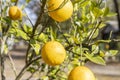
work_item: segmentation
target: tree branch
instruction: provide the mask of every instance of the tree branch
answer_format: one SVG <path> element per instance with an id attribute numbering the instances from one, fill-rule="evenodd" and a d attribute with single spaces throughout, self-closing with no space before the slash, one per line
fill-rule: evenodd
<path id="1" fill-rule="evenodd" d="M 16 78 L 15 80 L 20 80 L 20 79 L 25 72 L 28 67 L 33 63 L 41 58 L 41 56 L 37 56 L 39 57 L 34 58 L 32 61 L 25 65 L 19 74 Z"/>
<path id="2" fill-rule="evenodd" d="M 32 36 L 31 34 L 30 39 L 34 39 L 33 38 L 35 34 L 35 32 L 38 26 L 39 25 L 42 18 L 43 12 L 44 14 L 44 9 L 46 2 L 46 0 L 43 0 L 41 8 L 41 11 L 39 16 L 36 21 L 35 25 L 33 27 Z M 30 41 L 29 39 L 29 43 L 28 48 L 26 54 L 26 64 L 28 63 L 28 59 L 27 61 L 28 57 L 29 51 L 31 48 Z"/>
<path id="3" fill-rule="evenodd" d="M 15 80 L 20 80 L 20 79 L 26 70 L 31 64 L 41 58 L 39 57 L 38 57 L 34 59 L 33 60 L 28 62 L 27 58 L 28 60 L 28 57 L 30 48 L 31 50 L 30 39 L 29 42 L 28 48 L 26 54 L 26 63 L 22 70 L 21 71 L 17 76 Z M 42 0 L 42 2 L 41 11 L 39 16 L 36 21 L 35 25 L 33 27 L 32 35 L 30 37 L 32 40 L 34 38 L 35 32 L 38 26 L 39 25 L 42 18 L 43 12 L 44 14 L 44 9 L 46 2 L 46 0 Z"/>

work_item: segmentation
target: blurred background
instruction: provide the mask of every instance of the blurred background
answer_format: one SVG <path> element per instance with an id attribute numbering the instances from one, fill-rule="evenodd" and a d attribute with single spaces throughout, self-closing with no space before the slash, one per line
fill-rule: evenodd
<path id="1" fill-rule="evenodd" d="M 116 41 L 118 42 L 113 42 L 108 44 L 104 44 L 104 48 L 109 49 L 114 49 L 119 50 L 119 52 L 116 56 L 112 57 L 111 56 L 105 57 L 106 63 L 106 65 L 105 66 L 99 65 L 92 63 L 89 62 L 85 65 L 87 66 L 94 72 L 98 80 L 120 80 L 120 41 Z M 103 39 L 108 39 L 109 37 L 109 35 L 112 31 L 112 37 L 110 38 L 116 39 L 120 39 L 120 0 L 105 0 L 103 1 L 107 1 L 107 5 L 110 9 L 113 12 L 117 13 L 117 15 L 113 17 L 107 19 L 106 17 L 106 20 L 110 20 L 106 23 L 106 26 L 102 29 L 101 33 L 98 34 L 102 35 L 99 37 Z M 15 66 L 19 73 L 20 69 L 21 70 L 25 63 L 24 62 L 26 49 L 27 49 L 26 43 L 21 40 L 20 42 L 12 42 L 15 40 L 11 40 L 14 38 L 10 38 L 7 43 L 9 44 L 9 49 L 11 50 L 10 53 L 11 54 L 13 59 L 15 63 Z M 34 0 L 30 1 L 30 2 L 28 6 L 27 5 L 24 11 L 32 21 L 33 25 L 35 23 L 36 19 L 38 16 L 40 12 L 40 9 L 39 4 L 40 6 L 39 0 Z M 10 66 L 8 66 L 12 64 L 9 64 L 9 58 L 8 60 L 7 58 L 5 66 L 6 64 L 6 72 L 7 80 L 12 80 L 11 78 L 13 77 L 13 73 Z M 20 6 L 25 3 L 24 0 L 19 0 L 18 6 Z M 24 21 L 26 21 L 26 23 L 30 24 L 28 20 L 27 22 L 28 19 L 24 18 Z M 25 77 L 29 76 L 29 73 L 28 73 L 24 75 Z M 65 24 L 67 24 L 66 22 Z"/>

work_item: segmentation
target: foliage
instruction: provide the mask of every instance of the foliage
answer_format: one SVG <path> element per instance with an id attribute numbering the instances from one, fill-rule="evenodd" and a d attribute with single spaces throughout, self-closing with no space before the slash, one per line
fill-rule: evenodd
<path id="1" fill-rule="evenodd" d="M 6 44 L 8 38 L 11 38 L 12 34 L 14 37 L 14 39 L 20 41 L 21 39 L 28 44 L 28 48 L 26 52 L 26 61 L 25 59 L 26 64 L 25 65 L 19 74 L 17 74 L 16 80 L 18 80 L 22 77 L 23 73 L 27 71 L 31 73 L 31 76 L 36 73 L 39 72 L 39 74 L 38 78 L 41 80 L 67 80 L 67 76 L 71 69 L 75 66 L 79 65 L 83 65 L 87 62 L 90 61 L 99 64 L 105 65 L 105 61 L 103 57 L 98 53 L 103 52 L 105 52 L 103 54 L 109 53 L 110 56 L 114 56 L 117 52 L 117 50 L 109 50 L 107 51 L 103 48 L 101 48 L 101 44 L 104 43 L 109 43 L 113 40 L 100 40 L 99 37 L 99 33 L 101 29 L 105 26 L 105 22 L 106 22 L 105 18 L 108 17 L 114 16 L 116 14 L 111 13 L 109 9 L 103 1 L 104 0 L 72 0 L 72 1 L 74 8 L 74 12 L 72 16 L 69 20 L 60 23 L 55 21 L 50 18 L 47 11 L 45 10 L 47 9 L 46 4 L 46 0 L 40 0 L 40 12 L 35 24 L 33 24 L 29 17 L 30 16 L 26 14 L 24 10 L 27 4 L 28 6 L 31 1 L 32 0 L 26 0 L 25 4 L 21 4 L 20 7 L 22 11 L 23 9 L 24 18 L 21 20 L 12 20 L 7 16 L 9 7 L 13 5 L 17 5 L 18 2 L 19 4 L 19 0 L 11 0 L 11 2 L 8 0 L 9 1 L 2 0 L 2 9 L 0 19 L 1 26 L 0 24 L 0 43 L 1 41 L 0 49 L 1 52 L 0 55 L 6 54 L 4 53 L 10 51 L 6 51 L 8 46 L 7 42 Z M 63 64 L 53 67 L 46 64 L 45 64 L 41 58 L 41 54 L 40 52 L 43 45 L 50 40 L 55 40 L 61 42 L 64 46 L 66 50 L 67 54 L 66 58 Z M 23 19 L 27 19 L 31 24 L 27 24 L 25 20 Z M 4 57 L 1 57 L 1 61 L 3 61 L 2 58 Z"/>

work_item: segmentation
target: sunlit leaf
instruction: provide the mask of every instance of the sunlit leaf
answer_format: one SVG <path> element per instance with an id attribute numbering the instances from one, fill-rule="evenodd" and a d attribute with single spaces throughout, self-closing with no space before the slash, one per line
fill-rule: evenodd
<path id="1" fill-rule="evenodd" d="M 26 25 L 24 25 L 23 28 L 26 33 L 31 34 L 32 32 L 32 27 L 30 27 Z"/>
<path id="2" fill-rule="evenodd" d="M 98 40 L 94 43 L 96 44 L 101 43 L 110 43 L 112 41 L 110 40 Z"/>
<path id="3" fill-rule="evenodd" d="M 48 76 L 44 76 L 43 75 L 42 80 L 49 80 Z"/>
<path id="4" fill-rule="evenodd" d="M 18 0 L 11 0 L 11 2 L 16 2 Z"/>
<path id="5" fill-rule="evenodd" d="M 118 13 L 109 12 L 107 15 L 107 17 L 110 17 L 118 15 L 116 14 Z"/>
<path id="6" fill-rule="evenodd" d="M 99 54 L 101 57 L 105 57 L 105 52 L 103 52 L 102 49 L 99 53 Z"/>
<path id="7" fill-rule="evenodd" d="M 93 39 L 97 38 L 97 37 L 99 34 L 99 29 L 96 29 L 96 30 L 93 35 L 92 38 Z M 95 29 L 91 30 L 88 32 L 88 35 L 90 35 L 92 30 L 93 32 L 94 30 Z"/>
<path id="8" fill-rule="evenodd" d="M 32 0 L 26 0 L 27 4 L 28 3 Z"/>
<path id="9" fill-rule="evenodd" d="M 48 40 L 48 36 L 43 33 L 42 33 L 38 36 L 38 40 L 45 42 Z"/>
<path id="10" fill-rule="evenodd" d="M 91 0 L 85 0 L 81 2 L 79 6 L 80 7 L 84 7 L 88 5 L 90 1 Z M 79 0 L 79 1 L 80 1 L 81 0 Z"/>
<path id="11" fill-rule="evenodd" d="M 103 9 L 103 16 L 106 16 L 109 12 L 109 8 L 107 7 Z"/>
<path id="12" fill-rule="evenodd" d="M 106 24 L 105 23 L 101 23 L 99 26 L 99 30 L 100 29 L 106 26 Z"/>
<path id="13" fill-rule="evenodd" d="M 101 11 L 102 10 L 96 7 L 92 10 L 92 11 L 96 19 L 97 18 L 99 17 L 104 13 Z"/>
<path id="14" fill-rule="evenodd" d="M 98 53 L 99 49 L 99 46 L 97 45 L 92 45 L 92 54 Z"/>
<path id="15" fill-rule="evenodd" d="M 109 51 L 110 55 L 111 56 L 115 56 L 118 52 L 118 50 L 111 50 Z"/>
<path id="16" fill-rule="evenodd" d="M 20 29 L 16 29 L 17 33 L 18 38 L 19 37 L 22 37 L 23 39 L 28 40 L 29 38 L 26 33 L 25 33 L 21 30 Z"/>
<path id="17" fill-rule="evenodd" d="M 88 54 L 84 54 L 89 60 L 97 64 L 105 65 L 105 62 L 103 58 L 99 56 L 93 56 L 92 54 L 86 53 Z"/>
<path id="18" fill-rule="evenodd" d="M 33 73 L 37 70 L 33 67 L 30 67 L 26 70 L 32 73 Z"/>

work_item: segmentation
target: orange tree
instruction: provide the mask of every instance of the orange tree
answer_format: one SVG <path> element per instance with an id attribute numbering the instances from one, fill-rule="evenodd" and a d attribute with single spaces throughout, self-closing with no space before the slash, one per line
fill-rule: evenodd
<path id="1" fill-rule="evenodd" d="M 31 0 L 25 0 L 25 3 L 20 5 L 19 9 L 18 6 L 19 0 L 1 0 L 0 3 L 1 10 L 0 13 L 0 44 L 1 42 L 0 49 L 0 58 L 1 76 L 1 80 L 5 80 L 4 69 L 4 65 L 5 55 L 9 55 L 8 52 L 8 46 L 7 42 L 9 37 L 10 39 L 13 35 L 15 39 L 16 40 L 20 41 L 21 39 L 25 41 L 28 45 L 26 52 L 25 64 L 19 74 L 15 73 L 16 77 L 15 80 L 20 80 L 26 71 L 31 72 L 31 76 L 27 79 L 29 80 L 32 76 L 38 72 L 39 72 L 39 74 L 38 79 L 43 80 L 67 80 L 70 72 L 75 66 L 84 66 L 84 64 L 88 61 L 94 62 L 94 63 L 98 64 L 105 65 L 105 61 L 104 61 L 103 57 L 107 55 L 104 54 L 108 51 L 110 56 L 113 56 L 119 51 L 115 50 L 106 50 L 100 46 L 105 43 L 109 43 L 112 41 L 117 41 L 110 38 L 107 40 L 103 40 L 99 38 L 99 33 L 101 29 L 105 26 L 106 20 L 105 18 L 108 17 L 114 16 L 115 14 L 110 12 L 108 6 L 107 8 L 105 0 L 51 0 L 39 0 L 40 5 L 40 12 L 34 25 L 29 17 L 24 10 L 24 8 L 28 5 Z M 25 17 L 31 24 L 31 25 L 27 24 L 24 20 Z M 81 78 L 76 78 L 74 79 L 74 76 L 69 78 L 69 80 L 73 80 L 79 79 Z M 90 78 L 83 78 L 84 80 L 88 80 Z M 76 74 L 73 74 L 71 71 L 71 76 Z M 48 43 L 50 41 L 53 43 Z M 52 64 L 52 66 L 50 65 L 48 64 Z M 80 76 L 75 76 L 78 77 Z"/>

